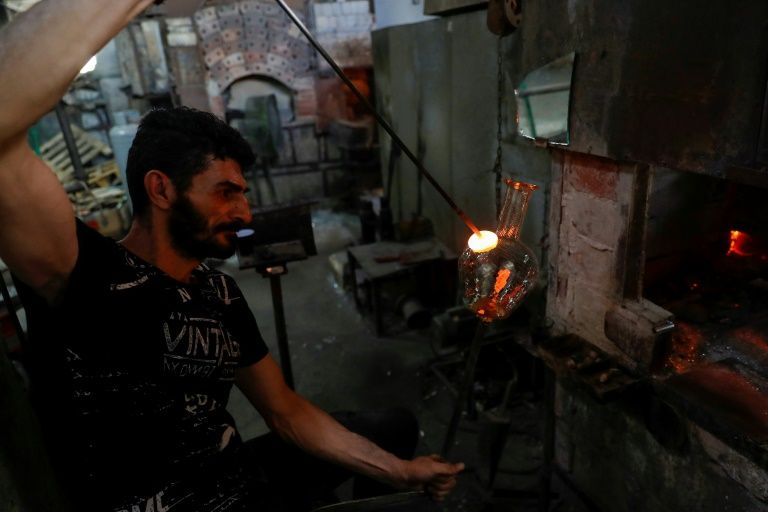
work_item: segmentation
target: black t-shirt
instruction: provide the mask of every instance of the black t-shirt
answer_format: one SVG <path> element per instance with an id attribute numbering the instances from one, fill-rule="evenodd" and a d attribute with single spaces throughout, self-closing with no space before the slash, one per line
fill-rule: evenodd
<path id="1" fill-rule="evenodd" d="M 222 504 L 216 500 L 240 492 L 227 489 L 227 480 L 241 480 L 221 469 L 240 443 L 233 419 L 225 409 L 236 369 L 258 362 L 268 351 L 244 297 L 231 277 L 202 265 L 193 271 L 193 284 L 183 284 L 78 221 L 79 256 L 59 305 L 50 307 L 22 283 L 18 287 L 28 315 L 29 341 L 24 348 L 31 376 L 33 400 L 40 414 L 54 464 L 81 509 L 130 511 L 135 504 L 141 511 L 169 509 L 212 510 Z M 216 510 L 232 510 L 224 505 Z"/>

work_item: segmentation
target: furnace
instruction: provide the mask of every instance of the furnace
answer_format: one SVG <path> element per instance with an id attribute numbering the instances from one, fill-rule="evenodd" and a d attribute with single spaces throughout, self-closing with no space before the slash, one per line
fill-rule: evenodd
<path id="1" fill-rule="evenodd" d="M 663 471 L 673 471 L 686 460 L 712 460 L 737 482 L 760 496 L 768 460 L 764 444 L 768 438 L 768 293 L 764 189 L 754 185 L 693 173 L 564 152 L 557 154 L 551 201 L 561 207 L 550 210 L 550 228 L 548 310 L 554 336 L 569 335 L 546 342 L 556 366 L 559 349 L 563 358 L 573 357 L 567 349 L 575 337 L 586 347 L 594 347 L 604 365 L 606 357 L 622 375 L 618 387 L 616 379 L 589 379 L 590 361 L 562 365 L 560 375 L 564 378 L 558 403 L 558 462 L 568 475 L 586 489 L 597 490 L 584 465 L 584 457 L 594 457 L 602 441 L 618 435 L 616 421 L 628 435 L 619 451 L 644 464 L 660 464 Z M 699 465 L 687 476 L 670 478 L 664 486 L 699 484 L 713 477 Z M 601 419 L 579 416 L 592 408 L 582 393 L 585 388 L 605 403 L 593 410 Z M 643 485 L 655 480 L 640 467 L 632 469 L 631 485 Z M 621 496 L 625 483 L 616 481 L 611 493 Z M 568 388 L 568 382 L 579 382 L 581 391 Z"/>

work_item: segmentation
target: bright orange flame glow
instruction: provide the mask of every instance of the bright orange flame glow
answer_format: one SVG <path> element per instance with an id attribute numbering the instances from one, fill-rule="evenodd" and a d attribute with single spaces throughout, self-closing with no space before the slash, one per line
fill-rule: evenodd
<path id="1" fill-rule="evenodd" d="M 736 230 L 730 230 L 730 243 L 727 256 L 735 255 L 740 256 L 752 256 L 752 253 L 745 250 L 752 238 L 746 233 Z"/>
<path id="2" fill-rule="evenodd" d="M 487 252 L 495 248 L 498 243 L 498 238 L 496 234 L 490 231 L 480 231 L 471 235 L 468 241 L 468 245 L 471 250 L 478 253 Z"/>
<path id="3" fill-rule="evenodd" d="M 733 330 L 732 335 L 741 342 L 750 347 L 750 352 L 757 352 L 757 357 L 764 358 L 766 353 L 768 353 L 768 340 L 765 334 L 759 330 L 752 327 L 746 326 Z"/>
<path id="4" fill-rule="evenodd" d="M 506 285 L 511 273 L 509 269 L 501 269 L 498 273 L 496 279 L 494 287 L 494 294 L 497 295 L 504 287 Z"/>

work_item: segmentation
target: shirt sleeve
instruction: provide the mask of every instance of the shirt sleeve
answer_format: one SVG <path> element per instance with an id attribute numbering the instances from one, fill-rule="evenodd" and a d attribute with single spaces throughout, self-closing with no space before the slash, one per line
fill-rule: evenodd
<path id="1" fill-rule="evenodd" d="M 76 224 L 78 244 L 78 257 L 74 268 L 70 276 L 65 292 L 68 296 L 75 290 L 82 290 L 88 292 L 99 286 L 103 287 L 107 280 L 107 275 L 114 267 L 117 250 L 116 242 L 102 235 L 94 229 L 77 219 Z"/>
<path id="2" fill-rule="evenodd" d="M 78 244 L 78 254 L 75 264 L 68 278 L 58 305 L 53 307 L 57 309 L 65 308 L 71 302 L 78 302 L 83 294 L 91 295 L 96 290 L 105 271 L 109 266 L 114 253 L 115 242 L 105 237 L 76 218 L 76 233 Z M 24 304 L 25 308 L 36 307 L 51 308 L 45 300 L 23 282 L 15 278 L 16 284 Z M 81 309 L 85 309 L 82 305 L 78 305 Z"/>

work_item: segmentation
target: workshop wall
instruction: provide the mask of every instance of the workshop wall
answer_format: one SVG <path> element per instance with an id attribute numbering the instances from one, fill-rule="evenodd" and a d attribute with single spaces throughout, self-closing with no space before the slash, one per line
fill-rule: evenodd
<path id="1" fill-rule="evenodd" d="M 571 143 L 568 150 L 625 160 L 635 160 L 672 168 L 725 176 L 733 166 L 753 164 L 756 157 L 756 145 L 760 132 L 767 73 L 768 43 L 763 23 L 768 16 L 768 3 L 757 1 L 740 2 L 738 8 L 729 3 L 684 1 L 672 3 L 635 1 L 606 3 L 589 0 L 557 0 L 524 5 L 523 25 L 505 42 L 509 50 L 505 62 L 512 84 L 519 84 L 529 72 L 571 52 L 578 53 L 571 104 Z"/>
<path id="2" fill-rule="evenodd" d="M 424 15 L 424 0 L 374 0 L 374 7 L 376 22 L 376 28 L 381 29 L 393 26 L 419 22 L 433 19 L 433 17 Z"/>
<path id="3" fill-rule="evenodd" d="M 420 157 L 429 171 L 479 227 L 492 230 L 496 226 L 495 177 L 493 168 L 496 151 L 497 97 L 497 39 L 486 29 L 485 10 L 377 30 L 373 34 L 375 75 L 378 107 L 412 151 Z M 541 188 L 532 195 L 521 237 L 544 262 L 551 156 L 547 150 L 515 142 L 514 100 L 509 67 L 505 64 L 501 72 L 504 86 L 502 113 L 502 174 L 536 184 Z M 432 221 L 437 237 L 458 253 L 464 249 L 469 232 L 465 226 L 429 183 L 422 182 L 423 216 Z M 392 207 L 396 220 L 408 221 L 418 210 L 418 171 L 405 156 L 400 156 L 395 167 L 392 188 Z M 391 145 L 389 137 L 381 135 L 382 180 L 386 187 Z M 506 61 L 509 50 L 506 39 L 502 48 L 502 56 Z M 540 277 L 542 283 L 546 282 L 546 267 L 542 266 Z"/>
<path id="4" fill-rule="evenodd" d="M 606 335 L 608 313 L 633 303 L 642 314 L 659 314 L 640 297 L 644 254 L 643 193 L 655 175 L 669 168 L 765 186 L 768 181 L 765 164 L 766 133 L 764 108 L 768 57 L 768 4 L 755 0 L 733 4 L 692 2 L 596 2 L 592 0 L 559 0 L 523 4 L 523 25 L 502 41 L 505 94 L 503 116 L 503 171 L 542 186 L 542 194 L 535 193 L 522 237 L 540 253 L 548 278 L 546 326 L 554 333 L 576 335 L 633 371 L 645 368 L 645 384 L 655 379 L 646 372 L 653 344 L 642 359 Z M 765 450 L 748 450 L 689 412 L 679 412 L 650 384 L 612 402 L 600 401 L 576 386 L 558 387 L 556 452 L 559 469 L 602 510 L 768 510 Z M 484 10 L 374 32 L 374 56 L 379 106 L 414 152 L 423 153 L 424 163 L 470 217 L 483 227 L 495 225 L 493 164 L 496 116 L 496 40 L 486 29 Z M 570 145 L 554 150 L 544 141 L 532 142 L 516 136 L 517 108 L 512 93 L 529 73 L 573 51 L 576 55 L 570 106 Z M 466 229 L 447 206 L 425 183 L 423 214 L 433 221 L 437 235 L 458 250 L 466 241 Z M 392 195 L 395 216 L 406 220 L 418 205 L 416 169 L 401 157 L 396 167 Z M 382 155 L 385 184 L 389 142 L 384 138 Z M 630 333 L 642 338 L 640 328 Z"/>
<path id="5" fill-rule="evenodd" d="M 479 226 L 495 226 L 495 206 L 492 169 L 493 165 L 496 110 L 494 101 L 496 86 L 496 63 L 495 40 L 485 27 L 485 12 L 477 12 L 469 14 L 373 31 L 374 61 L 378 107 L 411 150 L 422 157 L 426 167 L 457 203 Z M 466 243 L 467 229 L 427 181 L 422 184 L 423 215 L 432 221 L 437 236 L 451 248 L 460 252 Z M 392 188 L 392 208 L 396 221 L 408 221 L 418 210 L 418 171 L 405 156 L 400 156 L 395 169 Z M 389 137 L 381 135 L 383 180 L 386 187 L 390 145 Z"/>
<path id="6" fill-rule="evenodd" d="M 762 2 L 745 2 L 738 7 L 685 2 L 662 6 L 646 2 L 599 4 L 585 0 L 525 4 L 523 25 L 505 41 L 505 64 L 511 84 L 519 84 L 528 73 L 570 52 L 576 52 L 570 111 L 570 146 L 552 151 L 540 140 L 538 151 L 552 153 L 552 164 L 547 311 L 553 334 L 578 335 L 628 368 L 638 371 L 644 384 L 612 401 L 599 401 L 577 385 L 558 387 L 556 456 L 560 472 L 602 510 L 635 511 L 676 510 L 768 510 L 765 452 L 752 448 L 743 432 L 718 430 L 717 419 L 708 424 L 702 420 L 701 404 L 688 404 L 680 411 L 664 390 L 663 379 L 647 372 L 655 333 L 646 340 L 638 326 L 625 325 L 629 334 L 646 342 L 647 359 L 641 360 L 608 336 L 609 312 L 644 308 L 636 287 L 642 280 L 644 245 L 632 245 L 645 237 L 643 216 L 643 180 L 668 168 L 765 185 L 766 175 L 758 146 L 766 139 L 761 127 L 767 75 L 768 38 L 763 27 L 768 7 Z M 530 143 L 516 138 L 512 144 L 519 147 Z M 567 371 L 559 377 L 568 382 Z M 718 410 L 706 413 L 717 418 Z"/>

